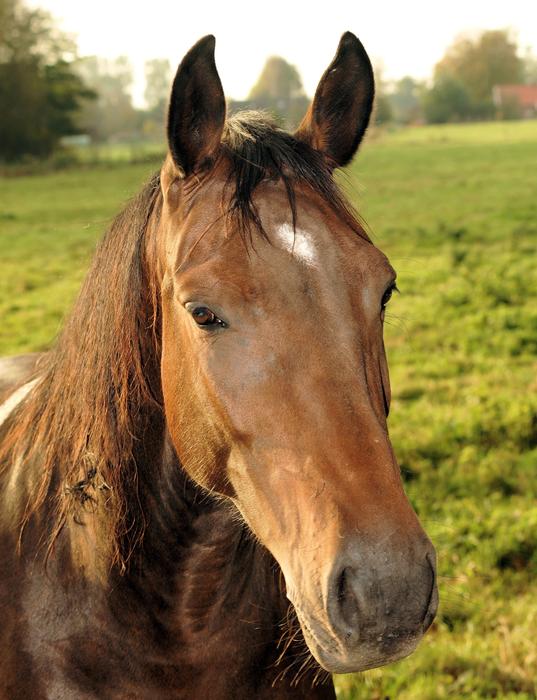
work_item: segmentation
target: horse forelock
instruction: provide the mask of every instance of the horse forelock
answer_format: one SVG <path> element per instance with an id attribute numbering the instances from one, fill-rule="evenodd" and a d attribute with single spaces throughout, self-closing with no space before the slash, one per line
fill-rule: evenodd
<path id="1" fill-rule="evenodd" d="M 292 216 L 293 225 L 296 226 L 296 186 L 303 187 L 320 196 L 334 212 L 360 236 L 369 240 L 363 223 L 341 191 L 333 176 L 331 165 L 321 153 L 282 129 L 265 113 L 257 111 L 241 111 L 230 117 L 225 124 L 222 142 L 222 150 L 230 162 L 227 187 L 229 193 L 228 216 L 238 228 L 240 233 L 247 242 L 252 242 L 252 229 L 265 238 L 269 238 L 261 220 L 253 196 L 259 184 L 265 181 L 281 181 L 285 188 Z"/>

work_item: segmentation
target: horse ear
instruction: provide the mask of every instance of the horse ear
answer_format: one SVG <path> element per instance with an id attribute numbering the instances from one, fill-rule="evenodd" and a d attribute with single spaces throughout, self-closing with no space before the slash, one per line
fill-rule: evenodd
<path id="1" fill-rule="evenodd" d="M 374 79 L 372 66 L 364 47 L 355 35 L 347 31 L 341 39 L 334 59 L 322 77 L 316 91 L 314 99 L 295 136 L 325 154 L 329 162 L 335 167 L 346 165 L 352 158 L 357 149 L 369 122 L 374 98 Z"/>
<path id="2" fill-rule="evenodd" d="M 167 133 L 169 149 L 174 162 L 185 176 L 210 167 L 213 163 L 220 145 L 226 110 L 224 93 L 214 60 L 215 37 L 210 35 L 199 40 L 187 53 L 179 66 L 173 83 L 168 114 Z"/>

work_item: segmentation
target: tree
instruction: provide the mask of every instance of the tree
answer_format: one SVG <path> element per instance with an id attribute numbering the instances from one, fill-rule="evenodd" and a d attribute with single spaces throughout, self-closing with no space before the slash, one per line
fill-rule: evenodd
<path id="1" fill-rule="evenodd" d="M 421 100 L 423 89 L 423 85 L 410 76 L 405 76 L 394 84 L 389 94 L 389 98 L 391 105 L 394 120 L 401 124 L 415 124 L 420 122 L 423 118 L 423 112 Z"/>
<path id="2" fill-rule="evenodd" d="M 465 90 L 470 103 L 469 116 L 482 118 L 491 116 L 494 112 L 494 106 L 492 100 L 492 90 L 495 85 L 523 82 L 523 61 L 518 55 L 517 43 L 512 39 L 508 30 L 483 31 L 477 38 L 461 37 L 455 41 L 435 68 L 434 81 L 435 86 L 442 82 L 444 93 L 449 85 L 454 86 L 457 82 L 460 88 L 458 92 L 460 98 L 462 94 L 461 89 Z"/>
<path id="3" fill-rule="evenodd" d="M 391 103 L 388 94 L 388 84 L 384 77 L 384 66 L 382 62 L 376 62 L 374 66 L 375 86 L 375 96 L 373 112 L 373 122 L 378 125 L 383 125 L 393 120 L 393 112 Z"/>
<path id="4" fill-rule="evenodd" d="M 268 110 L 281 120 L 287 128 L 292 129 L 296 127 L 306 112 L 309 102 L 305 94 L 300 76 L 297 69 L 282 58 L 277 56 L 269 57 L 256 83 L 252 88 L 246 102 L 231 102 L 230 106 L 231 110 L 238 108 L 249 108 L 253 107 Z"/>
<path id="5" fill-rule="evenodd" d="M 528 48 L 525 53 L 523 60 L 523 67 L 524 83 L 532 85 L 537 85 L 537 57 L 533 54 L 529 48 Z"/>
<path id="6" fill-rule="evenodd" d="M 132 68 L 128 59 L 123 56 L 113 60 L 105 59 L 93 55 L 79 60 L 77 64 L 77 71 L 86 84 L 90 86 L 97 96 L 96 100 L 86 103 L 83 107 L 80 118 L 80 128 L 91 136 L 95 141 L 106 141 L 112 137 L 119 138 L 129 138 L 138 126 L 138 115 L 132 104 L 130 92 L 133 80 L 132 75 Z"/>
<path id="7" fill-rule="evenodd" d="M 282 101 L 288 101 L 294 97 L 300 96 L 304 94 L 301 78 L 296 68 L 279 56 L 273 56 L 268 58 L 258 80 L 251 90 L 248 99 L 259 102 Z"/>
<path id="8" fill-rule="evenodd" d="M 436 81 L 432 88 L 425 93 L 423 99 L 423 107 L 426 120 L 430 123 L 440 123 L 466 121 L 473 115 L 471 101 L 465 86 L 458 80 L 450 76 L 440 76 Z"/>
<path id="9" fill-rule="evenodd" d="M 381 92 L 375 95 L 374 110 L 374 120 L 377 125 L 383 125 L 393 121 L 393 112 L 391 103 L 388 94 Z"/>
<path id="10" fill-rule="evenodd" d="M 150 112 L 160 112 L 164 113 L 166 107 L 171 86 L 172 76 L 172 72 L 170 63 L 168 59 L 153 59 L 145 62 L 145 77 L 146 85 L 144 95 L 147 107 Z"/>
<path id="11" fill-rule="evenodd" d="M 170 63 L 167 59 L 153 59 L 145 62 L 145 77 L 146 85 L 144 93 L 145 100 L 147 107 L 144 117 L 143 130 L 145 135 L 152 138 L 161 138 L 164 133 L 164 127 L 166 111 L 172 80 L 172 71 Z"/>
<path id="12" fill-rule="evenodd" d="M 77 132 L 76 117 L 84 98 L 90 98 L 92 94 L 73 70 L 73 64 L 76 54 L 76 47 L 73 41 L 57 29 L 51 16 L 42 10 L 26 8 L 19 0 L 0 0 L 0 103 L 3 107 L 0 111 L 0 157 L 8 161 L 18 159 L 26 155 L 39 156 L 48 156 L 56 146 L 61 136 Z"/>

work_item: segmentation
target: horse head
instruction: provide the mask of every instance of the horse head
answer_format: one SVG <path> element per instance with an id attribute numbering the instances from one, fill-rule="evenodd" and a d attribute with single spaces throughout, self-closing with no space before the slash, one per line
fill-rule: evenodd
<path id="1" fill-rule="evenodd" d="M 171 95 L 168 124 L 169 153 L 160 174 L 163 208 L 148 242 L 156 258 L 156 284 L 161 302 L 162 342 L 161 376 L 167 428 L 182 466 L 196 483 L 233 503 L 252 532 L 277 560 L 285 579 L 286 594 L 296 610 L 308 648 L 325 669 L 335 672 L 359 671 L 409 655 L 431 623 L 437 604 L 434 550 L 406 496 L 387 430 L 390 390 L 383 336 L 384 310 L 395 287 L 395 273 L 384 254 L 374 246 L 338 190 L 332 171 L 350 162 L 368 126 L 374 95 L 373 71 L 364 48 L 353 34 L 343 35 L 336 56 L 319 83 L 311 108 L 293 136 L 257 114 L 227 119 L 224 95 L 214 60 L 214 37 L 205 37 L 188 52 L 177 71 Z"/>

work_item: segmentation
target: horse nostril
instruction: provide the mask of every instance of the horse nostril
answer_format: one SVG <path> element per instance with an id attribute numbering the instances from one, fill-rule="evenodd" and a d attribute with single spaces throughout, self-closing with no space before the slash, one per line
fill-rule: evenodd
<path id="1" fill-rule="evenodd" d="M 327 603 L 327 612 L 333 631 L 347 648 L 357 648 L 358 644 L 368 644 L 372 647 L 395 650 L 398 645 L 402 648 L 411 640 L 417 640 L 431 624 L 435 616 L 438 602 L 434 551 L 415 553 L 402 567 L 398 558 L 385 553 L 386 564 L 381 567 L 375 562 L 376 566 L 364 558 L 346 556 L 334 566 Z"/>
<path id="2" fill-rule="evenodd" d="M 359 617 L 359 609 L 358 602 L 355 591 L 352 584 L 352 580 L 354 576 L 354 571 L 348 567 L 342 568 L 342 570 L 336 582 L 336 626 L 340 626 L 344 627 L 346 636 L 350 637 L 354 635 L 358 627 Z M 342 621 L 343 625 L 337 624 L 338 621 Z"/>
<path id="3" fill-rule="evenodd" d="M 436 579 L 436 568 L 429 553 L 426 553 L 426 560 L 430 569 L 431 581 L 430 591 L 422 622 L 424 632 L 430 627 L 435 617 L 438 606 L 438 593 Z"/>

